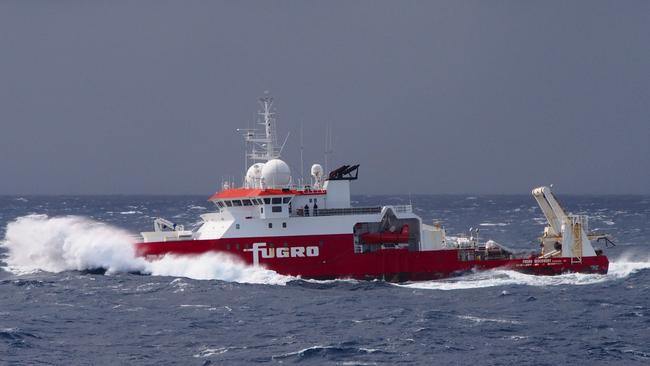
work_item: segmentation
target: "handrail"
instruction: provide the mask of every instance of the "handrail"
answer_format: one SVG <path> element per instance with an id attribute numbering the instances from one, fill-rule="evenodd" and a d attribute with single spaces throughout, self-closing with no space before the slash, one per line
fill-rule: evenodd
<path id="1" fill-rule="evenodd" d="M 404 213 L 408 213 L 412 212 L 412 205 L 408 204 L 410 205 L 397 205 L 391 206 L 394 210 L 395 212 Z"/>
<path id="2" fill-rule="evenodd" d="M 342 208 L 326 209 L 306 210 L 302 208 L 296 210 L 296 214 L 293 216 L 333 216 L 344 215 L 367 214 L 377 214 L 381 212 L 382 206 L 377 206 L 375 207 L 364 207 Z"/>
<path id="3" fill-rule="evenodd" d="M 307 210 L 303 208 L 295 210 L 295 214 L 291 215 L 300 217 L 309 216 L 331 216 L 346 215 L 369 214 L 379 214 L 384 207 L 390 207 L 397 213 L 408 213 L 412 212 L 412 205 L 397 205 L 395 206 L 382 206 L 360 207 L 342 208 Z"/>

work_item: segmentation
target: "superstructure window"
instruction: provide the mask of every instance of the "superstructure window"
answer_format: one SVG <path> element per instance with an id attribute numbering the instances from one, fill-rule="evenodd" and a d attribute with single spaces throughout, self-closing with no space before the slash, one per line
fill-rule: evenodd
<path id="1" fill-rule="evenodd" d="M 287 227 L 287 223 L 285 222 L 283 222 L 282 225 L 283 228 L 286 228 Z"/>
<path id="2" fill-rule="evenodd" d="M 252 204 L 251 200 L 247 199 L 243 200 L 242 201 L 244 206 L 251 206 Z"/>
<path id="3" fill-rule="evenodd" d="M 240 224 L 236 224 L 236 229 L 240 229 Z"/>
<path id="4" fill-rule="evenodd" d="M 232 203 L 233 201 L 233 206 L 238 207 L 238 206 L 242 206 L 242 204 L 241 200 L 233 200 Z"/>
<path id="5" fill-rule="evenodd" d="M 271 199 L 269 198 L 264 198 L 264 202 L 265 204 L 269 204 L 271 203 Z"/>
<path id="6" fill-rule="evenodd" d="M 283 203 L 285 203 L 285 204 L 290 202 L 291 198 L 292 197 L 284 197 L 283 199 Z"/>
<path id="7" fill-rule="evenodd" d="M 272 198 L 272 203 L 275 204 L 281 204 L 282 202 L 282 198 L 280 197 L 276 197 Z"/>
<path id="8" fill-rule="evenodd" d="M 272 212 L 282 212 L 282 206 L 272 206 Z"/>
<path id="9" fill-rule="evenodd" d="M 232 207 L 232 202 L 230 201 L 224 201 L 227 207 Z"/>
<path id="10" fill-rule="evenodd" d="M 270 228 L 270 230 L 273 226 L 273 224 L 272 223 L 268 223 L 268 228 Z"/>

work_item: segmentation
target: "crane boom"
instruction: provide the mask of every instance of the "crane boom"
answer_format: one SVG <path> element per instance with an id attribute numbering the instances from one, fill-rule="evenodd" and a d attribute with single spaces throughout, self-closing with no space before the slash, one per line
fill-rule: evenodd
<path id="1" fill-rule="evenodd" d="M 532 193 L 545 216 L 549 224 L 548 234 L 556 236 L 560 234 L 561 232 L 562 223 L 566 221 L 568 216 L 567 215 L 551 191 L 549 187 L 544 186 L 533 189 Z"/>

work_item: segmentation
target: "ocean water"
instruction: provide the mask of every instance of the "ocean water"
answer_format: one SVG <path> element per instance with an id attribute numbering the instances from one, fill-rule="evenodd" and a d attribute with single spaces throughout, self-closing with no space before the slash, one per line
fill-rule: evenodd
<path id="1" fill-rule="evenodd" d="M 618 246 L 605 249 L 612 263 L 608 275 L 569 274 L 555 277 L 538 277 L 496 270 L 446 280 L 400 284 L 346 280 L 318 282 L 283 276 L 263 269 L 247 267 L 213 254 L 195 258 L 166 258 L 153 264 L 131 256 L 132 235 L 149 228 L 154 217 L 162 216 L 190 227 L 198 225 L 198 216 L 212 209 L 204 197 L 107 196 L 65 197 L 0 197 L 0 365 L 199 365 L 272 363 L 277 364 L 374 365 L 412 364 L 419 365 L 506 365 L 511 364 L 650 365 L 650 196 L 576 196 L 560 197 L 568 211 L 589 215 L 591 229 L 612 233 Z M 546 221 L 530 196 L 355 196 L 355 205 L 412 203 L 426 222 L 441 221 L 450 235 L 467 232 L 470 227 L 480 228 L 480 236 L 517 249 L 533 249 Z"/>

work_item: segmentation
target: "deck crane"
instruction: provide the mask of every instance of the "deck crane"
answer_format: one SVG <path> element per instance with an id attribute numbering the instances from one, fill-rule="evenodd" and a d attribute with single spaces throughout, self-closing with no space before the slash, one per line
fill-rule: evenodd
<path id="1" fill-rule="evenodd" d="M 559 257 L 563 257 L 572 258 L 572 262 L 581 262 L 583 256 L 594 256 L 596 253 L 591 243 L 590 239 L 594 239 L 598 240 L 603 237 L 608 238 L 608 235 L 588 234 L 588 216 L 567 214 L 564 210 L 551 191 L 549 187 L 544 186 L 533 189 L 532 193 L 545 216 L 549 225 L 545 227 L 541 242 L 542 251 L 540 256 L 544 258 Z"/>

